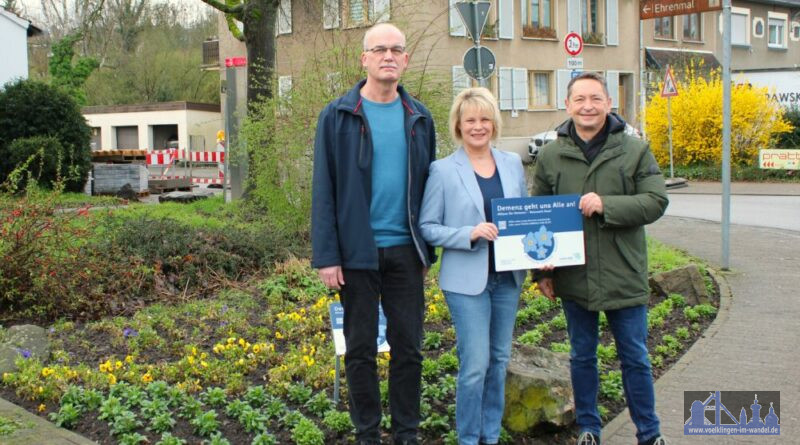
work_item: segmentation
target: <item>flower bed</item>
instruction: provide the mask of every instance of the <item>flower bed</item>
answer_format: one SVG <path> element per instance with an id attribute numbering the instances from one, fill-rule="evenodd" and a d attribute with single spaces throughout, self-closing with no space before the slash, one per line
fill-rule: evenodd
<path id="1" fill-rule="evenodd" d="M 333 405 L 334 355 L 328 318 L 328 305 L 337 299 L 323 288 L 306 262 L 294 260 L 282 264 L 270 278 L 220 292 L 215 298 L 172 305 L 157 304 L 142 309 L 130 317 L 114 317 L 86 323 L 59 321 L 49 329 L 54 348 L 49 362 L 19 358 L 19 371 L 3 375 L 2 395 L 64 427 L 71 428 L 100 443 L 319 444 L 348 442 L 352 429 L 344 402 Z M 459 364 L 454 350 L 455 336 L 441 291 L 432 280 L 426 291 L 426 332 L 424 342 L 421 434 L 427 443 L 455 443 L 454 420 L 455 378 Z M 713 306 L 688 307 L 678 294 L 665 299 L 654 299 L 649 316 L 651 327 L 649 345 L 656 377 L 663 373 L 700 334 L 716 312 Z M 514 339 L 565 353 L 569 348 L 565 333 L 565 320 L 558 304 L 541 297 L 535 285 L 526 284 L 520 303 Z M 601 316 L 602 344 L 598 351 L 601 368 L 601 411 L 607 420 L 625 407 L 615 348 Z M 574 438 L 574 430 L 537 433 L 536 437 L 503 436 L 504 443 L 567 443 Z M 384 410 L 388 413 L 388 354 L 380 354 L 378 361 Z M 341 374 L 341 400 L 346 400 L 346 385 Z M 387 414 L 382 425 L 387 432 L 390 420 Z"/>

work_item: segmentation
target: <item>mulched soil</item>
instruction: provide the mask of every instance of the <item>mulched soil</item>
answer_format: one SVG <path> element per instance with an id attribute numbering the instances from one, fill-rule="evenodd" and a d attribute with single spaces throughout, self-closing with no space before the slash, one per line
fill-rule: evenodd
<path id="1" fill-rule="evenodd" d="M 61 337 L 63 348 L 74 357 L 80 357 L 83 362 L 96 363 L 113 354 L 124 356 L 124 351 L 110 343 L 106 332 L 83 330 L 83 341 L 77 342 Z M 513 443 L 521 445 L 564 445 L 574 443 L 578 432 L 576 426 L 560 428 L 545 425 L 530 434 L 513 436 Z M 101 444 L 116 444 L 105 421 L 97 419 L 97 413 L 86 414 L 73 430 Z M 648 347 L 652 354 L 664 334 L 675 335 L 677 328 L 692 325 L 685 318 L 681 309 L 677 308 L 665 320 L 664 325 L 650 330 Z M 245 432 L 239 423 L 225 414 L 224 409 L 217 409 L 220 432 L 234 445 L 251 443 L 254 434 Z M 700 330 L 689 329 L 690 339 L 681 341 L 683 347 L 675 357 L 665 357 L 661 366 L 652 368 L 655 380 L 664 374 L 702 334 L 714 319 L 702 318 L 698 322 Z M 37 413 L 38 402 L 21 399 L 8 387 L 0 385 L 0 396 L 45 418 L 58 407 L 51 403 L 43 413 Z M 173 435 L 186 439 L 188 444 L 200 444 L 206 439 L 196 434 L 187 420 L 176 417 L 177 424 L 172 431 Z M 609 410 L 604 422 L 610 421 L 625 408 L 624 400 L 612 401 L 601 397 L 599 402 Z M 141 360 L 152 363 L 175 358 L 166 350 L 154 349 L 144 351 Z M 535 327 L 538 323 L 552 319 L 560 310 L 556 309 L 515 329 L 515 337 Z M 275 420 L 270 420 L 269 431 L 276 436 L 279 444 L 292 444 L 290 432 L 283 428 L 279 428 Z M 455 347 L 454 340 L 445 337 L 440 347 L 422 352 L 425 357 L 435 358 Z M 350 436 L 327 432 L 325 444 L 345 444 L 352 443 Z M 566 341 L 566 333 L 562 330 L 552 332 L 545 337 L 541 344 L 546 346 L 553 342 Z M 450 323 L 428 323 L 425 330 L 442 332 L 451 327 Z M 150 443 L 156 443 L 161 437 L 140 427 L 137 432 L 147 437 Z M 442 437 L 423 436 L 424 444 L 439 445 L 443 443 Z M 444 411 L 451 400 L 433 402 L 434 411 Z M 604 329 L 600 342 L 607 345 L 612 341 L 611 333 Z M 651 295 L 650 308 L 663 301 L 664 297 Z M 717 287 L 711 301 L 714 306 L 719 308 L 719 292 Z M 257 385 L 265 383 L 256 375 L 252 375 L 251 383 Z M 606 370 L 619 370 L 619 363 L 616 359 Z M 308 414 L 307 416 L 319 424 L 321 419 Z M 391 443 L 390 438 L 384 433 L 384 443 Z M 346 409 L 341 403 L 338 409 Z M 288 403 L 289 408 L 297 408 Z M 207 349 L 212 348 L 209 342 Z"/>

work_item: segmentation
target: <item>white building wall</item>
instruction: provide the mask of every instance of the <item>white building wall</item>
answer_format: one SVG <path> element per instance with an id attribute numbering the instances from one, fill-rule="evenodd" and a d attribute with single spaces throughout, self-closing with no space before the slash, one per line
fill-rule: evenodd
<path id="1" fill-rule="evenodd" d="M 28 74 L 27 33 L 28 22 L 17 17 L 0 8 L 0 62 L 0 88 L 7 82 L 21 78 L 26 79 Z"/>
<path id="2" fill-rule="evenodd" d="M 220 113 L 194 110 L 170 110 L 168 111 L 153 111 L 87 114 L 84 115 L 89 127 L 101 127 L 101 150 L 110 150 L 117 149 L 115 138 L 115 127 L 124 126 L 138 126 L 139 149 L 153 150 L 153 136 L 152 125 L 177 125 L 177 130 L 180 149 L 189 149 L 189 136 L 194 135 L 200 135 L 204 137 L 207 151 L 213 151 L 217 131 L 222 125 L 222 118 Z"/>

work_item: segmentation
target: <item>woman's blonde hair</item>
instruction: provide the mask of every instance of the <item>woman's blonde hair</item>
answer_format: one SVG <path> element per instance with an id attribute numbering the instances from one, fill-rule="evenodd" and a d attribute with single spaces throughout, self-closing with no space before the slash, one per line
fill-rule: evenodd
<path id="1" fill-rule="evenodd" d="M 500 111 L 496 100 L 492 93 L 486 88 L 482 87 L 472 87 L 464 90 L 459 93 L 455 99 L 450 111 L 449 118 L 449 126 L 451 138 L 457 142 L 461 142 L 463 138 L 459 126 L 460 119 L 465 110 L 469 108 L 476 108 L 482 112 L 486 112 L 491 116 L 493 123 L 493 129 L 492 140 L 495 141 L 499 138 L 501 131 L 502 123 Z"/>

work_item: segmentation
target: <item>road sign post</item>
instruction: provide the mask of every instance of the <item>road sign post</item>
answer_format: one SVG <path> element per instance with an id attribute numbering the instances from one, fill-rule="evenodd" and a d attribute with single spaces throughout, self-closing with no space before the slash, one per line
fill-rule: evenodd
<path id="1" fill-rule="evenodd" d="M 489 48 L 480 46 L 476 46 L 468 49 L 465 53 L 463 59 L 463 65 L 465 70 L 469 76 L 477 80 L 482 81 L 491 76 L 496 64 L 495 56 Z"/>
<path id="2" fill-rule="evenodd" d="M 583 40 L 580 34 L 576 32 L 569 32 L 565 37 L 564 42 L 564 46 L 566 51 L 570 56 L 575 57 L 581 53 L 583 49 Z"/>
<path id="3" fill-rule="evenodd" d="M 468 75 L 474 79 L 478 80 L 481 86 L 487 86 L 486 79 L 491 76 L 495 66 L 495 57 L 491 50 L 485 47 L 480 46 L 480 37 L 487 20 L 489 10 L 491 3 L 487 1 L 477 1 L 475 2 L 460 2 L 455 5 L 459 15 L 474 43 L 474 47 L 469 49 L 465 54 L 463 60 L 464 68 Z"/>
<path id="4" fill-rule="evenodd" d="M 672 135 L 671 104 L 671 98 L 678 95 L 677 86 L 669 65 L 667 64 L 663 87 L 660 95 L 667 98 L 668 135 L 669 147 L 670 171 L 670 178 L 674 178 L 673 146 Z"/>

